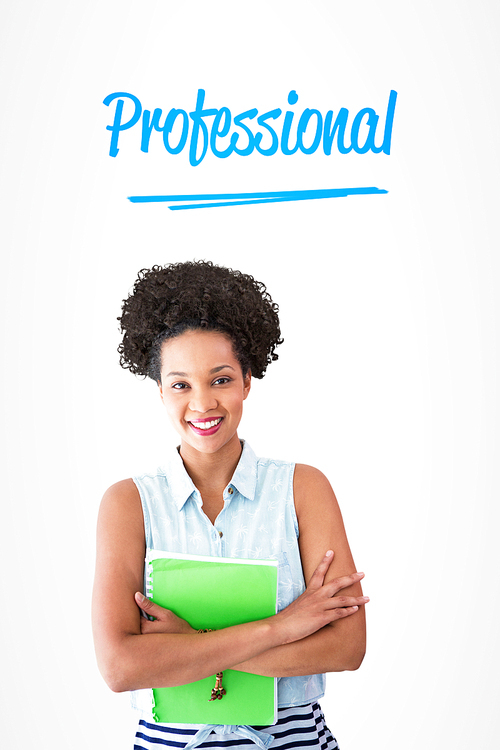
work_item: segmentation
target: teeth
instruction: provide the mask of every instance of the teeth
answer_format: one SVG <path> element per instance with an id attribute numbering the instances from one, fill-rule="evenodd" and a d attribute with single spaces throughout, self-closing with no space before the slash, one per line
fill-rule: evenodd
<path id="1" fill-rule="evenodd" d="M 192 422 L 193 426 L 194 426 L 198 429 L 207 430 L 219 424 L 222 420 L 222 418 L 218 418 L 208 422 Z"/>

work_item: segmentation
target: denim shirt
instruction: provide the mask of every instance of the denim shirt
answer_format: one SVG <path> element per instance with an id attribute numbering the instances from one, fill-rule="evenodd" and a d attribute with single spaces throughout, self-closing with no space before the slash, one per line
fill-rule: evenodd
<path id="1" fill-rule="evenodd" d="M 155 472 L 133 477 L 139 491 L 143 508 L 146 544 L 147 548 L 173 552 L 212 556 L 278 560 L 278 611 L 286 607 L 305 590 L 305 586 L 298 544 L 299 530 L 294 506 L 293 485 L 294 463 L 257 457 L 248 444 L 244 442 L 241 456 L 233 476 L 223 494 L 224 505 L 213 525 L 202 509 L 202 498 L 186 471 L 178 450 L 172 450 L 165 464 Z M 324 696 L 325 674 L 278 678 L 278 707 L 290 707 L 312 702 Z M 132 705 L 151 717 L 152 690 L 137 690 L 132 692 Z"/>

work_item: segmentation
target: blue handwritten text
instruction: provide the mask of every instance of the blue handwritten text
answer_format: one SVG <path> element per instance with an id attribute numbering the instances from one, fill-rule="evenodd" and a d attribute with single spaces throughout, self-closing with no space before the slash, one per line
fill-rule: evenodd
<path id="1" fill-rule="evenodd" d="M 357 112 L 351 120 L 349 110 L 343 106 L 335 114 L 331 109 L 323 115 L 318 109 L 305 108 L 300 114 L 290 108 L 284 115 L 280 107 L 259 115 L 258 108 L 252 108 L 233 116 L 229 107 L 205 107 L 205 90 L 198 89 L 195 109 L 188 114 L 184 109 L 173 108 L 164 114 L 161 108 L 144 109 L 138 97 L 130 93 L 118 92 L 107 95 L 103 103 L 107 106 L 114 104 L 113 124 L 105 126 L 111 133 L 109 156 L 116 157 L 119 151 L 119 139 L 122 132 L 138 126 L 141 135 L 140 150 L 148 154 L 151 139 L 155 133 L 161 133 L 164 147 L 169 154 L 176 155 L 188 148 L 190 166 L 199 166 L 209 150 L 217 158 L 223 159 L 235 154 L 247 157 L 255 151 L 266 156 L 272 156 L 280 150 L 284 155 L 292 155 L 298 151 L 307 155 L 315 153 L 321 147 L 325 155 L 329 156 L 335 147 L 340 154 L 354 153 L 363 154 L 368 152 L 390 154 L 393 123 L 397 96 L 397 92 L 391 89 L 383 123 L 373 108 L 367 107 Z M 299 97 L 293 89 L 288 95 L 288 106 L 296 106 Z"/>

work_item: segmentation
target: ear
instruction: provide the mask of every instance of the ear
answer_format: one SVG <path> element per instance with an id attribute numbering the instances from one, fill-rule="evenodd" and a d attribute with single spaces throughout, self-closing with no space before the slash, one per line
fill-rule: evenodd
<path id="1" fill-rule="evenodd" d="M 251 387 L 251 370 L 249 369 L 247 373 L 244 377 L 244 397 L 243 395 L 244 400 L 246 399 L 249 394 Z"/>
<path id="2" fill-rule="evenodd" d="M 158 379 L 157 384 L 159 388 L 160 397 L 163 404 L 163 392 L 161 380 L 159 380 Z"/>

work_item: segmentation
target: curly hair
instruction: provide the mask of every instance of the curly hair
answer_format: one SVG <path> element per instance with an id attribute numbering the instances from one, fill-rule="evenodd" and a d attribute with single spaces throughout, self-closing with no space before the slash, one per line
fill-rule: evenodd
<path id="1" fill-rule="evenodd" d="M 192 261 L 154 267 L 140 270 L 131 293 L 123 302 L 122 314 L 119 318 L 123 339 L 118 348 L 121 366 L 137 375 L 148 376 L 157 382 L 161 381 L 161 348 L 164 341 L 188 330 L 209 330 L 223 333 L 231 339 L 234 351 L 244 374 L 250 369 L 253 377 L 262 378 L 269 363 L 279 358 L 274 349 L 282 343 L 277 306 L 272 300 L 264 284 L 255 280 L 252 276 L 205 261 Z"/>

